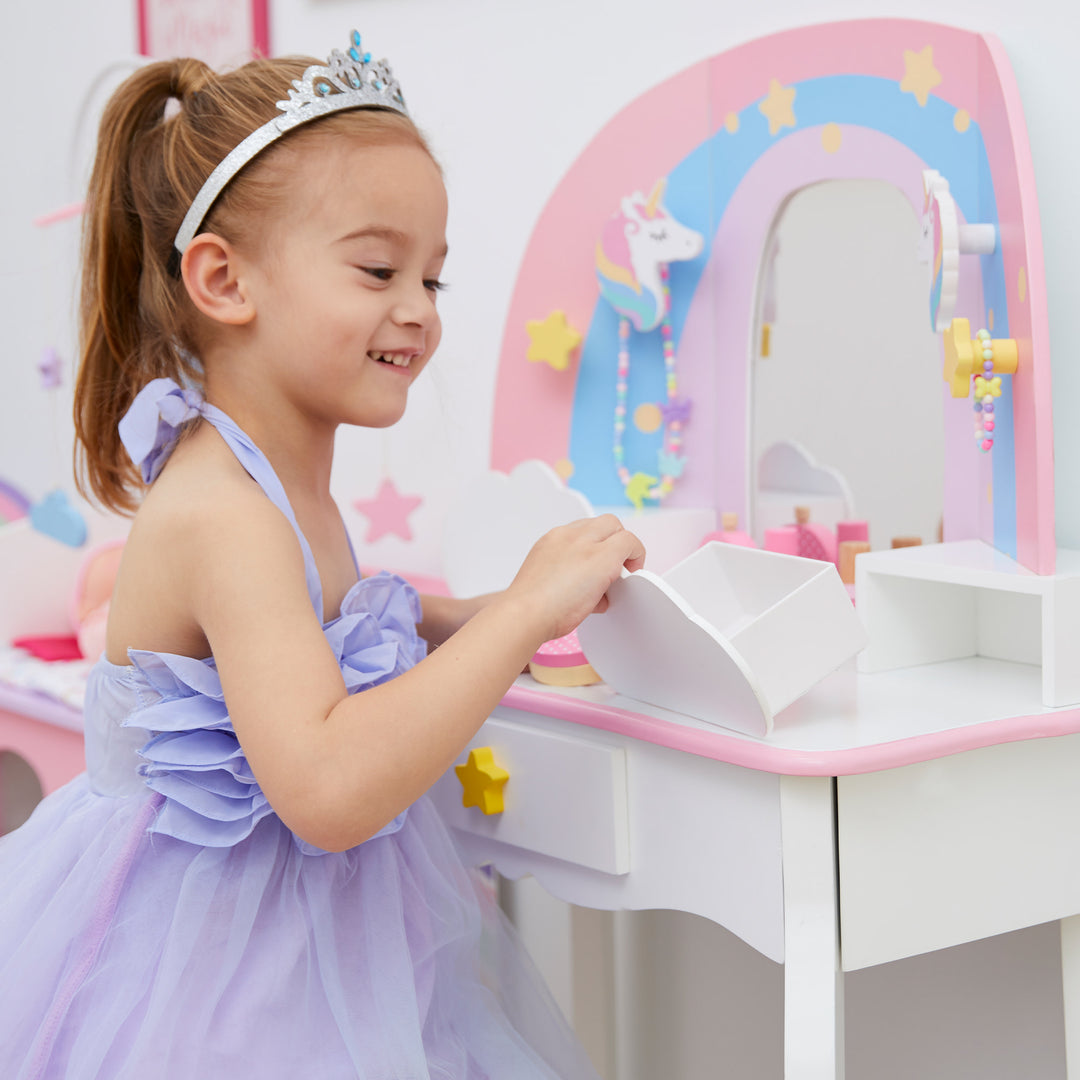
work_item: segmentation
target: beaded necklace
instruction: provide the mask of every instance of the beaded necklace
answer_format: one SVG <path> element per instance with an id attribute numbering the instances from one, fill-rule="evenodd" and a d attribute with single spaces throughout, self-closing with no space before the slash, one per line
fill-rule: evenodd
<path id="1" fill-rule="evenodd" d="M 988 452 L 992 449 L 994 440 L 993 435 L 996 426 L 994 398 L 1001 395 L 1001 377 L 993 375 L 994 369 L 994 359 L 993 344 L 990 334 L 986 329 L 980 329 L 976 336 L 981 345 L 983 375 L 973 375 L 974 386 L 975 437 L 981 451 Z"/>
<path id="2" fill-rule="evenodd" d="M 657 459 L 659 478 L 643 472 L 630 473 L 626 465 L 623 441 L 627 410 L 627 394 L 630 365 L 629 347 L 630 319 L 620 316 L 613 450 L 617 474 L 628 498 L 637 509 L 641 509 L 643 499 L 648 498 L 660 501 L 673 489 L 675 481 L 682 473 L 686 459 L 681 453 L 683 424 L 689 419 L 690 401 L 678 397 L 678 383 L 670 313 L 669 270 L 667 264 L 660 264 L 663 311 L 661 326 L 667 401 L 658 407 L 665 423 L 662 446 Z"/>

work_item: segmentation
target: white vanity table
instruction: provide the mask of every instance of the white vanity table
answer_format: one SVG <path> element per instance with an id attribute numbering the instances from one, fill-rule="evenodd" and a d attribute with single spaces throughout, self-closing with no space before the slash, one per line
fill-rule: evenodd
<path id="1" fill-rule="evenodd" d="M 1069 1077 L 1079 1076 L 1080 861 L 1075 836 L 1080 817 L 1080 708 L 1044 708 L 1039 667 L 978 656 L 897 671 L 861 674 L 848 664 L 778 716 L 771 736 L 758 740 L 620 697 L 605 687 L 550 689 L 523 675 L 470 745 L 492 747 L 496 762 L 510 773 L 501 815 L 462 807 L 462 786 L 451 770 L 431 793 L 470 862 L 491 864 L 507 878 L 532 873 L 547 890 L 568 902 L 600 909 L 668 908 L 696 913 L 718 923 L 785 968 L 785 1078 L 795 1080 L 843 1077 L 843 973 L 1061 918 Z"/>

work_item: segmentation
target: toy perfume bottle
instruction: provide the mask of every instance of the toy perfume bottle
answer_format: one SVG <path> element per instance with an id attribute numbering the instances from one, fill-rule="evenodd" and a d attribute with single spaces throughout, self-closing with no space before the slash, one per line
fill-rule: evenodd
<path id="1" fill-rule="evenodd" d="M 701 545 L 714 541 L 734 544 L 746 547 L 757 547 L 752 538 L 738 527 L 738 513 L 728 511 L 721 514 L 721 529 L 708 534 L 701 540 Z"/>

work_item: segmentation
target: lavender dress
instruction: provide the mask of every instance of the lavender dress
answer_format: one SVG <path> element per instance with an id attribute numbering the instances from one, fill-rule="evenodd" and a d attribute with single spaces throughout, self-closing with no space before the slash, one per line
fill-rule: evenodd
<path id="1" fill-rule="evenodd" d="M 325 853 L 301 841 L 280 821 L 258 786 L 232 727 L 214 661 L 132 650 L 128 667 L 100 660 L 91 673 L 86 702 L 87 772 L 44 800 L 26 824 L 0 841 L 0 1076 L 7 1080 L 422 1080 L 546 1080 L 597 1077 L 482 882 L 463 868 L 441 819 L 425 796 L 368 841 L 343 853 Z M 384 682 L 421 660 L 425 650 L 415 631 L 421 608 L 415 591 L 399 578 L 384 574 L 357 582 L 324 630 L 351 693 Z M 243 466 L 296 529 L 285 493 L 263 454 L 227 416 L 169 380 L 156 380 L 141 392 L 120 428 L 125 444 L 149 481 L 158 473 L 183 423 L 200 414 L 217 429 Z M 309 547 L 298 529 L 312 604 L 322 613 L 320 584 Z"/>

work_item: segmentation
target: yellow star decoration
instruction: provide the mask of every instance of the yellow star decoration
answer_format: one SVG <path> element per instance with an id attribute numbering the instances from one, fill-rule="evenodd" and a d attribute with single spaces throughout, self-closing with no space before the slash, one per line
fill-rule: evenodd
<path id="1" fill-rule="evenodd" d="M 464 765 L 455 766 L 455 771 L 463 787 L 463 807 L 478 806 L 485 815 L 503 813 L 504 806 L 502 789 L 511 774 L 496 764 L 491 747 L 482 747 L 470 750 L 467 761 Z"/>
<path id="2" fill-rule="evenodd" d="M 988 395 L 995 397 L 1000 397 L 1001 393 L 1001 378 L 996 376 L 989 380 L 987 380 L 981 376 L 977 376 L 975 380 L 975 394 L 976 398 L 981 399 Z"/>
<path id="3" fill-rule="evenodd" d="M 931 90 L 942 82 L 942 75 L 933 65 L 933 45 L 928 45 L 918 53 L 910 50 L 904 50 L 905 73 L 900 82 L 900 91 L 913 93 L 920 106 L 925 107 Z"/>
<path id="4" fill-rule="evenodd" d="M 769 85 L 769 93 L 760 103 L 758 107 L 760 112 L 768 119 L 770 135 L 776 135 L 783 126 L 796 127 L 796 118 L 792 107 L 796 94 L 795 87 L 784 88 L 778 80 L 772 78 Z"/>
<path id="5" fill-rule="evenodd" d="M 565 313 L 561 310 L 555 310 L 543 320 L 528 320 L 525 326 L 531 341 L 527 354 L 528 361 L 547 362 L 555 371 L 562 371 L 568 368 L 570 360 L 570 353 L 581 343 L 582 335 L 568 324 Z"/>

